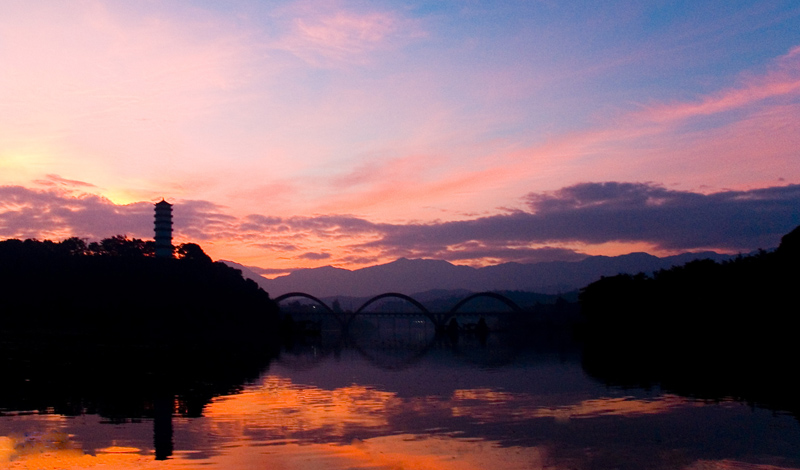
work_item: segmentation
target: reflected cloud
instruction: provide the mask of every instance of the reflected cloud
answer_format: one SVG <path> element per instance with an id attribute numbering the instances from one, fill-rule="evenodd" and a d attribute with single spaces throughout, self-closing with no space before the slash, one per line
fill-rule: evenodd
<path id="1" fill-rule="evenodd" d="M 72 436 L 65 432 L 52 430 L 44 432 L 38 432 L 0 436 L 0 463 L 8 464 L 8 468 L 47 470 L 67 470 L 99 467 L 104 468 L 146 468 L 153 464 L 153 456 L 141 455 L 141 449 L 126 447 L 111 447 L 97 450 L 95 455 L 85 453 L 80 443 Z"/>
<path id="2" fill-rule="evenodd" d="M 113 468 L 118 470 L 139 469 L 182 469 L 208 465 L 236 469 L 261 468 L 303 469 L 310 467 L 337 470 L 353 469 L 394 470 L 402 467 L 423 470 L 472 470 L 496 468 L 500 462 L 505 470 L 531 470 L 575 468 L 577 462 L 553 460 L 547 448 L 537 447 L 501 446 L 496 442 L 477 439 L 461 439 L 450 436 L 424 436 L 401 434 L 353 441 L 347 444 L 298 444 L 281 440 L 256 444 L 244 439 L 237 445 L 226 448 L 225 452 L 199 461 L 190 453 L 178 453 L 167 461 L 156 461 L 149 455 L 138 455 L 135 448 L 115 448 L 98 449 L 96 455 L 84 454 L 67 435 L 57 437 L 64 447 L 35 448 L 11 454 L 9 459 L 2 452 L 14 444 L 14 439 L 0 436 L 0 464 L 6 464 L 8 469 L 72 470 L 91 468 Z M 698 460 L 686 466 L 676 467 L 686 470 L 787 470 L 791 468 L 777 465 L 757 464 L 726 459 L 722 460 Z M 262 445 L 268 445 L 268 453 Z"/>
<path id="3" fill-rule="evenodd" d="M 572 406 L 536 410 L 530 417 L 552 417 L 559 421 L 565 421 L 571 419 L 582 419 L 609 416 L 616 416 L 631 417 L 667 413 L 681 407 L 703 406 L 702 404 L 674 395 L 665 395 L 658 398 L 647 400 L 636 399 L 631 397 L 606 398 L 587 400 Z"/>
<path id="4" fill-rule="evenodd" d="M 631 417 L 667 413 L 682 407 L 700 407 L 701 403 L 674 395 L 666 395 L 651 399 L 638 399 L 631 397 L 613 397 L 585 400 L 573 405 L 551 407 L 538 404 L 535 397 L 522 394 L 513 394 L 491 389 L 474 389 L 470 390 L 457 390 L 453 393 L 451 407 L 453 416 L 471 417 L 486 422 L 504 422 L 542 418 L 554 418 L 561 423 L 573 419 L 584 419 L 610 416 Z"/>
<path id="5" fill-rule="evenodd" d="M 545 463 L 546 453 L 537 448 L 501 447 L 490 441 L 468 440 L 444 436 L 422 437 L 411 435 L 395 435 L 362 440 L 356 439 L 345 445 L 312 444 L 300 445 L 284 442 L 270 442 L 269 452 L 264 452 L 264 448 L 245 444 L 228 448 L 226 452 L 202 461 L 203 465 L 216 465 L 222 468 L 275 468 L 296 469 L 309 468 L 310 461 L 314 468 L 326 468 L 334 470 L 354 469 L 393 470 L 400 468 L 412 468 L 422 470 L 468 470 L 489 468 L 498 462 L 503 462 L 503 468 L 511 470 L 557 468 Z M 13 460 L 5 462 L 17 469 L 66 470 L 89 468 L 139 469 L 144 468 L 173 469 L 200 464 L 188 454 L 176 454 L 172 459 L 165 461 L 154 461 L 151 456 L 137 455 L 125 449 L 99 450 L 96 455 L 85 454 L 79 450 L 50 449 L 45 452 L 32 452 L 15 454 Z"/>
<path id="6" fill-rule="evenodd" d="M 236 426 L 249 432 L 260 430 L 276 438 L 289 438 L 310 433 L 323 433 L 327 436 L 344 436 L 347 430 L 353 428 L 379 428 L 387 425 L 388 409 L 397 401 L 395 394 L 355 385 L 330 391 L 309 386 L 294 385 L 290 380 L 274 376 L 267 376 L 257 389 L 249 389 L 240 394 L 214 399 L 204 410 L 204 415 L 210 419 L 212 428 Z"/>
<path id="7" fill-rule="evenodd" d="M 375 438 L 363 441 L 357 441 L 352 444 L 354 460 L 360 460 L 365 464 L 389 469 L 406 468 L 429 470 L 465 470 L 495 468 L 501 462 L 504 469 L 514 470 L 519 469 L 537 469 L 552 468 L 546 458 L 547 453 L 536 447 L 501 447 L 495 442 L 472 439 L 461 439 L 444 436 L 421 437 L 414 435 L 398 435 Z"/>

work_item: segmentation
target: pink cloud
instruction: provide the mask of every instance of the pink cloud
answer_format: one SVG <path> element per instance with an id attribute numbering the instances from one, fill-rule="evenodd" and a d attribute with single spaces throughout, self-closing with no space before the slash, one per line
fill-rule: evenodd
<path id="1" fill-rule="evenodd" d="M 50 187 L 71 188 L 97 188 L 94 184 L 76 180 L 67 179 L 55 174 L 49 174 L 43 179 L 35 180 L 34 183 L 44 186 Z"/>
<path id="2" fill-rule="evenodd" d="M 689 119 L 694 117 L 712 115 L 758 103 L 770 98 L 797 95 L 800 91 L 800 46 L 795 46 L 790 52 L 776 60 L 772 70 L 763 75 L 745 77 L 741 86 L 724 90 L 695 102 L 667 104 L 651 107 L 642 113 L 635 114 L 633 118 L 640 118 L 657 123 L 664 123 Z"/>
<path id="3" fill-rule="evenodd" d="M 418 22 L 405 17 L 394 11 L 382 11 L 358 12 L 345 9 L 332 2 L 307 4 L 302 2 L 283 11 L 282 15 L 292 17 L 290 33 L 279 40 L 273 46 L 290 52 L 315 66 L 329 66 L 339 63 L 363 63 L 367 61 L 367 56 L 374 51 L 394 48 L 414 38 L 424 36 Z"/>

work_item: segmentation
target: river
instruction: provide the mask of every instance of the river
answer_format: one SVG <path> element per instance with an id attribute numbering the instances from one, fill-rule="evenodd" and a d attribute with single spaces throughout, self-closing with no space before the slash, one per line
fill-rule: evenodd
<path id="1" fill-rule="evenodd" d="M 560 340 L 526 343 L 492 334 L 484 341 L 472 336 L 404 344 L 383 340 L 375 342 L 310 341 L 262 358 L 232 356 L 218 363 L 196 364 L 178 380 L 105 359 L 88 367 L 82 362 L 47 356 L 18 367 L 8 367 L 6 386 L 0 393 L 0 468 L 23 469 L 132 468 L 281 469 L 763 469 L 800 468 L 800 426 L 796 417 L 723 397 L 698 399 L 666 392 L 654 385 L 648 389 L 615 387 L 585 373 L 579 348 Z M 7 358 L 5 365 L 21 363 L 19 357 Z"/>

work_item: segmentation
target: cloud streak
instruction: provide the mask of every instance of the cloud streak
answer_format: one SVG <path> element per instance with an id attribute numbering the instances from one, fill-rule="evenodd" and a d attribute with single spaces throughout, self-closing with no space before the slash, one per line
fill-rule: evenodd
<path id="1" fill-rule="evenodd" d="M 771 98 L 796 95 L 800 92 L 800 46 L 795 46 L 787 54 L 776 59 L 772 69 L 762 76 L 749 76 L 744 78 L 742 86 L 722 91 L 714 95 L 706 97 L 698 102 L 687 102 L 654 106 L 642 113 L 637 113 L 632 117 L 653 122 L 662 123 L 684 120 L 700 116 L 707 116 L 725 112 L 764 101 Z"/>

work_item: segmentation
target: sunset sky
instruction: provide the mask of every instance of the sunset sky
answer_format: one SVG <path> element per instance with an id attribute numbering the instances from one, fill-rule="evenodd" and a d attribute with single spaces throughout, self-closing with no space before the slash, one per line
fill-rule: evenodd
<path id="1" fill-rule="evenodd" d="M 800 4 L 796 1 L 444 1 L 191 1 L 7 0 L 0 3 L 0 238 L 62 239 L 73 235 L 94 240 L 118 234 L 151 239 L 153 204 L 163 197 L 175 205 L 175 242 L 197 242 L 215 259 L 231 259 L 273 276 L 301 267 L 331 265 L 352 269 L 408 257 L 440 259 L 477 266 L 509 261 L 576 260 L 589 255 L 645 251 L 659 255 L 710 249 L 736 253 L 777 246 L 780 236 L 800 224 Z"/>

